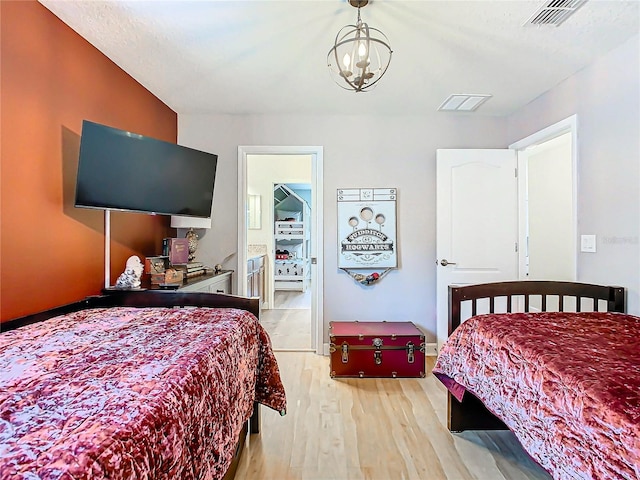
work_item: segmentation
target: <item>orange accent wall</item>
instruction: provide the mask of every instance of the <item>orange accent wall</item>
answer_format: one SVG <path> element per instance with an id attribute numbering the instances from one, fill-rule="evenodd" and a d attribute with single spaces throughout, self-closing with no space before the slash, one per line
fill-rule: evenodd
<path id="1" fill-rule="evenodd" d="M 74 208 L 75 184 L 82 120 L 86 119 L 171 142 L 177 140 L 177 114 L 40 4 L 35 1 L 0 1 L 0 123 L 0 320 L 6 320 L 82 299 L 86 296 L 99 293 L 104 283 L 104 212 Z M 160 254 L 162 238 L 171 232 L 168 217 L 129 213 L 113 212 L 111 216 L 111 278 L 114 283 L 130 255 L 146 256 Z"/>

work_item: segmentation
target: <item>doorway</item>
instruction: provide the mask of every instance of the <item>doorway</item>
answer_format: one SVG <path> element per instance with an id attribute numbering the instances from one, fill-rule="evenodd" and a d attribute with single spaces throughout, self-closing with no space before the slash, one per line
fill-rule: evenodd
<path id="1" fill-rule="evenodd" d="M 314 351 L 322 355 L 322 270 L 317 266 L 321 264 L 322 214 L 322 147 L 242 147 L 238 149 L 239 170 L 238 175 L 239 234 L 238 255 L 238 293 L 246 295 L 246 282 L 240 281 L 246 276 L 247 262 L 259 250 L 264 256 L 265 273 L 264 278 L 264 298 L 261 322 L 270 335 L 275 349 L 279 350 Z M 290 247 L 287 259 L 279 258 L 276 264 L 276 251 L 281 249 L 276 243 L 276 227 L 281 220 L 289 220 L 282 227 L 298 227 L 293 210 L 278 212 L 275 207 L 284 193 L 301 199 L 309 208 L 305 222 L 304 234 L 309 236 L 304 249 Z M 304 290 L 295 280 L 291 269 L 305 275 Z M 278 286 L 276 280 L 277 267 L 282 272 L 282 266 L 292 274 L 278 277 Z M 260 221 L 256 222 L 256 214 L 250 206 L 260 204 Z"/>
<path id="2" fill-rule="evenodd" d="M 437 169 L 437 339 L 439 348 L 448 336 L 448 285 L 524 279 L 538 279 L 576 281 L 577 237 L 577 117 L 573 115 L 513 144 L 504 150 L 438 150 Z M 503 210 L 511 205 L 515 207 L 512 213 Z M 467 214 L 467 220 L 455 212 Z M 472 268 L 474 262 L 482 265 L 478 268 Z M 487 264 L 493 258 L 495 265 Z M 505 263 L 498 268 L 499 261 Z"/>
<path id="3" fill-rule="evenodd" d="M 517 152 L 518 171 L 519 239 L 519 279 L 544 280 L 577 281 L 577 188 L 577 117 L 574 115 L 513 144 L 509 148 Z"/>
<path id="4" fill-rule="evenodd" d="M 273 211 L 272 241 L 269 247 L 273 260 L 269 282 L 272 289 L 273 304 L 271 309 L 264 312 L 261 322 L 271 337 L 273 348 L 279 351 L 311 351 L 311 299 L 310 276 L 310 223 L 312 208 L 311 183 L 303 183 L 283 182 L 284 175 L 290 179 L 297 172 L 296 180 L 310 182 L 311 158 L 285 157 L 275 157 L 267 163 L 274 168 L 272 177 L 263 174 L 256 176 L 253 172 L 256 158 L 249 156 L 248 181 L 250 187 L 257 182 L 267 183 L 270 179 L 272 192 L 270 206 Z M 280 169 L 283 162 L 288 163 L 288 168 Z M 258 159 L 258 166 L 266 163 L 263 159 Z"/>

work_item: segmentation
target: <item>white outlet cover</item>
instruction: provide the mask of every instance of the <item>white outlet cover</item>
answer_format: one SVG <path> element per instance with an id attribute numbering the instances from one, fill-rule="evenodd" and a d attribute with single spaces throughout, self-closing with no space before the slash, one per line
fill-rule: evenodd
<path id="1" fill-rule="evenodd" d="M 596 235 L 581 235 L 581 252 L 596 253 Z"/>

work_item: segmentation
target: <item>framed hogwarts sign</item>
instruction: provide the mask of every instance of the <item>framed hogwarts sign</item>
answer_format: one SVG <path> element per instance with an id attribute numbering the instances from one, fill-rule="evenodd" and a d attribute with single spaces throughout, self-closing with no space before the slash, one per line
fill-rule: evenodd
<path id="1" fill-rule="evenodd" d="M 397 268 L 396 220 L 396 211 L 397 189 L 393 188 L 351 188 L 337 190 L 338 217 L 338 267 L 342 269 L 388 269 Z"/>

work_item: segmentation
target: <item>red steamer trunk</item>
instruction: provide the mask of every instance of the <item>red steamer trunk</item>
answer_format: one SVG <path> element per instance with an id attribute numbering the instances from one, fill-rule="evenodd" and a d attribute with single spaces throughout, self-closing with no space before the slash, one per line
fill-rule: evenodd
<path id="1" fill-rule="evenodd" d="M 351 321 L 349 322 L 330 322 L 330 374 L 331 378 L 340 377 L 358 377 L 362 378 L 371 377 L 425 377 L 425 338 L 421 331 L 411 322 L 369 322 Z"/>

